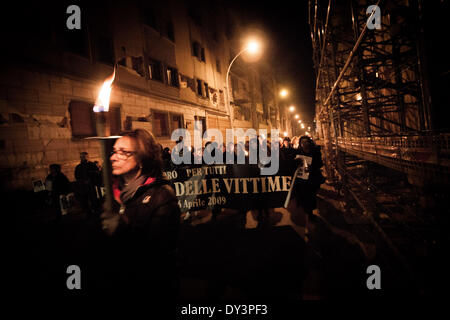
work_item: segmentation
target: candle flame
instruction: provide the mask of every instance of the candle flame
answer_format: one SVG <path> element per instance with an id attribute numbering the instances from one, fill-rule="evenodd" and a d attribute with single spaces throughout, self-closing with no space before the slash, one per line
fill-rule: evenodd
<path id="1" fill-rule="evenodd" d="M 108 112 L 109 110 L 110 97 L 112 86 L 112 84 L 115 78 L 115 67 L 112 75 L 105 80 L 101 88 L 93 110 L 95 112 Z"/>

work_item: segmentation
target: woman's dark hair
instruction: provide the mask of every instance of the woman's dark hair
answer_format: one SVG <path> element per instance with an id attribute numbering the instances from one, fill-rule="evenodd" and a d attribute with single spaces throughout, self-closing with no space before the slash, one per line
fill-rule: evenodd
<path id="1" fill-rule="evenodd" d="M 148 175 L 154 177 L 160 177 L 162 174 L 162 168 L 163 164 L 162 159 L 161 148 L 154 137 L 151 133 L 143 129 L 135 129 L 137 130 L 124 132 L 120 134 L 123 137 L 129 137 L 135 142 L 136 146 L 136 158 L 141 167 L 142 174 Z"/>
<path id="2" fill-rule="evenodd" d="M 304 135 L 300 137 L 299 140 L 299 145 L 301 145 L 301 141 L 304 140 L 308 140 L 310 142 L 311 146 L 311 147 L 315 147 L 315 144 L 311 137 L 306 135 Z"/>

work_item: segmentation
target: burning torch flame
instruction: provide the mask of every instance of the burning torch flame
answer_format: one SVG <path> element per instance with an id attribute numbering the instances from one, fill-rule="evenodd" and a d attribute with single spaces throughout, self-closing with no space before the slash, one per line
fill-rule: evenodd
<path id="1" fill-rule="evenodd" d="M 93 110 L 95 112 L 108 112 L 109 110 L 110 97 L 111 89 L 112 84 L 115 78 L 115 67 L 112 75 L 105 80 L 101 88 Z"/>

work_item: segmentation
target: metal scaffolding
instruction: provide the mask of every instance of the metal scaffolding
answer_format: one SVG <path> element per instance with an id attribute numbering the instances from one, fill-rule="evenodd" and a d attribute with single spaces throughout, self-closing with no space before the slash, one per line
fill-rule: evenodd
<path id="1" fill-rule="evenodd" d="M 434 131 L 432 117 L 432 107 L 426 66 L 422 22 L 422 0 L 378 1 L 379 12 L 367 9 L 373 2 L 353 0 L 310 0 L 309 5 L 309 21 L 313 46 L 313 57 L 316 74 L 316 124 L 319 141 L 323 145 L 327 176 L 330 181 L 342 181 L 347 165 L 339 153 L 343 152 L 402 172 L 421 184 L 434 183 L 448 183 L 450 175 L 449 146 L 450 134 Z M 379 13 L 381 28 L 373 28 L 373 22 Z"/>
<path id="2" fill-rule="evenodd" d="M 363 0 L 309 0 L 309 20 L 313 50 L 313 57 L 316 74 L 316 135 L 318 144 L 322 146 L 327 179 L 345 200 L 345 216 L 352 217 L 354 212 L 359 212 L 373 227 L 399 261 L 412 284 L 417 278 L 415 268 L 411 265 L 418 249 L 424 246 L 430 251 L 434 243 L 440 243 L 439 221 L 445 221 L 447 210 L 444 204 L 450 180 L 450 134 L 434 127 L 436 122 L 431 95 L 422 17 L 423 0 L 379 0 L 376 4 L 380 11 L 368 9 L 373 3 Z M 376 17 L 380 17 L 380 28 L 368 28 Z"/>

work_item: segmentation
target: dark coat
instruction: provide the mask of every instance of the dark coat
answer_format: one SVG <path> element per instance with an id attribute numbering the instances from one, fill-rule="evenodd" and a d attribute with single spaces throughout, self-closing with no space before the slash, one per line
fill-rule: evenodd
<path id="1" fill-rule="evenodd" d="M 60 195 L 66 195 L 71 192 L 71 187 L 70 183 L 68 179 L 62 172 L 59 172 L 54 175 L 50 174 L 46 177 L 46 183 L 51 182 L 51 190 L 49 193 L 50 206 L 59 208 L 60 204 Z"/>
<path id="2" fill-rule="evenodd" d="M 101 181 L 100 171 L 95 163 L 90 161 L 82 161 L 75 167 L 75 171 L 74 173 L 76 181 L 83 184 L 87 184 L 89 183 L 95 185 L 99 184 L 98 183 L 100 179 Z"/>
<path id="3" fill-rule="evenodd" d="M 148 179 L 145 183 L 137 188 L 133 196 L 128 200 L 121 204 L 119 212 L 101 214 L 103 229 L 111 236 L 109 245 L 111 262 L 115 275 L 116 284 L 114 289 L 143 293 L 147 296 L 158 299 L 170 299 L 176 291 L 177 278 L 176 261 L 176 254 L 180 217 L 180 211 L 174 191 L 167 180 L 161 179 L 152 180 Z M 117 195 L 117 188 L 114 193 Z"/>
<path id="4" fill-rule="evenodd" d="M 323 165 L 321 151 L 319 146 L 312 146 L 311 152 L 307 153 L 303 149 L 299 148 L 296 150 L 295 155 L 297 154 L 312 157 L 312 162 L 309 168 L 309 175 L 308 180 L 304 180 L 299 178 L 296 179 L 293 192 L 298 205 L 302 206 L 307 213 L 312 213 L 313 210 L 317 208 L 317 202 L 316 195 L 319 188 L 321 184 L 325 182 L 325 180 L 320 170 Z"/>

